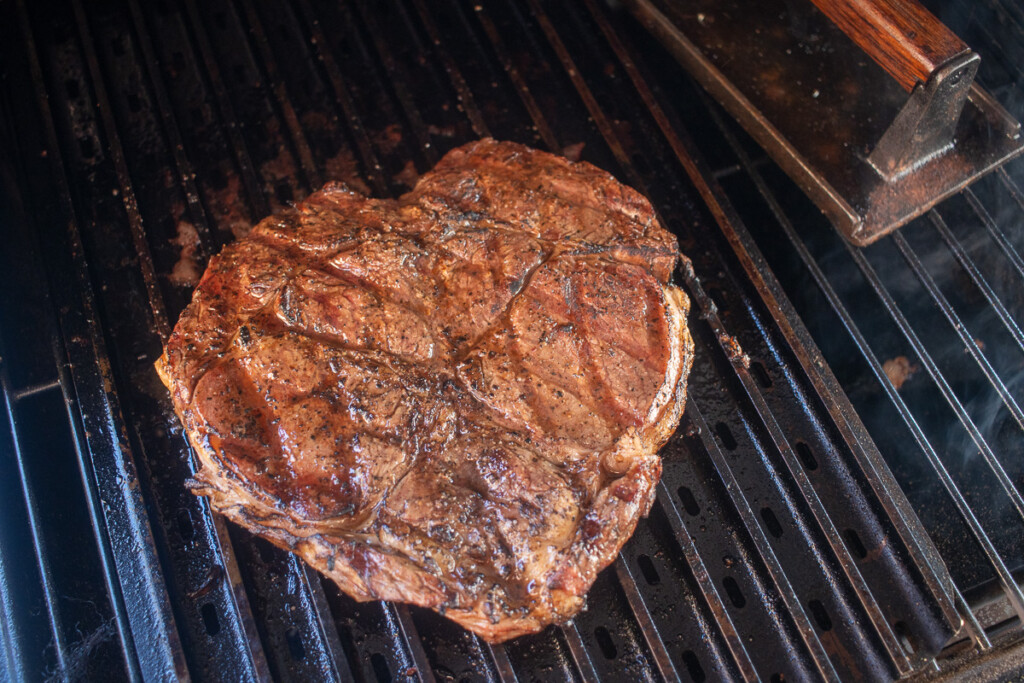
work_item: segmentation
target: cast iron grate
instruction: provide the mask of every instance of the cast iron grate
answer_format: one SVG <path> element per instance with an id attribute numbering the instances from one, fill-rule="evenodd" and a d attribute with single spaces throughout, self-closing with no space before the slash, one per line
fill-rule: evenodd
<path id="1" fill-rule="evenodd" d="M 790 203 L 757 208 L 773 196 L 758 179 L 771 171 L 710 109 L 629 19 L 596 2 L 515 4 L 419 0 L 171 3 L 2 0 L 4 198 L 0 369 L 6 412 L 0 482 L 16 505 L 0 539 L 3 670 L 12 676 L 318 680 L 717 679 L 892 678 L 952 666 L 939 652 L 959 635 L 971 653 L 997 649 L 963 596 L 975 587 L 954 561 L 952 580 L 860 422 L 863 416 L 892 468 L 892 441 L 863 408 L 854 413 L 787 300 L 758 246 L 781 277 L 812 268 L 796 236 L 787 256 L 768 249 L 762 217 L 775 214 L 788 236 L 815 226 L 813 215 L 787 222 Z M 654 511 L 590 594 L 590 608 L 565 627 L 491 647 L 431 612 L 386 604 L 356 604 L 290 556 L 224 523 L 181 485 L 193 466 L 182 433 L 151 365 L 207 258 L 252 222 L 336 178 L 377 194 L 401 193 L 446 150 L 487 133 L 583 157 L 647 193 L 694 263 L 677 274 L 693 296 L 697 357 L 687 415 L 665 454 L 665 476 Z M 1016 527 L 985 518 L 979 537 L 1001 558 Z M 806 301 L 789 291 L 814 333 L 815 304 L 842 317 L 842 301 Z M 1001 291 L 984 298 L 1003 325 L 1022 317 Z M 952 539 L 924 520 L 949 560 Z M 996 226 L 1011 266 L 1020 249 Z M 757 193 L 731 194 L 730 178 L 745 180 Z M 691 136 L 703 142 L 714 173 L 696 155 Z M 983 268 L 969 245 L 957 262 Z M 913 431 L 915 404 L 898 412 Z M 917 468 L 930 463 L 926 435 Z M 993 366 L 1009 396 L 1016 388 Z"/>

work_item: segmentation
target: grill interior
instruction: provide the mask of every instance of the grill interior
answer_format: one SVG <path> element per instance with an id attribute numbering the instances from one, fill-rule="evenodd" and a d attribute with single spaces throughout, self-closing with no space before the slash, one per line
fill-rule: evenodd
<path id="1" fill-rule="evenodd" d="M 328 1 L 38 2 L 0 0 L 3 82 L 0 127 L 0 374 L 7 418 L 0 421 L 2 674 L 15 678 L 152 678 L 326 680 L 843 680 L 938 676 L 971 666 L 998 673 L 1020 664 L 1024 538 L 1024 421 L 1019 404 L 1024 398 L 1024 162 L 1015 162 L 865 251 L 846 247 L 816 210 L 628 16 L 599 2 Z M 665 473 L 653 512 L 589 594 L 589 608 L 568 625 L 492 647 L 429 611 L 382 603 L 355 603 L 293 557 L 221 521 L 183 486 L 194 462 L 152 363 L 210 256 L 256 221 L 334 179 L 379 196 L 401 194 L 447 150 L 486 134 L 581 156 L 647 194 L 693 263 L 676 274 L 695 302 L 691 323 L 697 349 L 686 416 L 664 453 Z M 1024 9 L 1005 0 L 933 7 L 983 57 L 981 79 L 1019 118 L 1024 112 Z M 884 363 L 903 355 L 913 371 L 899 390 L 885 377 Z"/>

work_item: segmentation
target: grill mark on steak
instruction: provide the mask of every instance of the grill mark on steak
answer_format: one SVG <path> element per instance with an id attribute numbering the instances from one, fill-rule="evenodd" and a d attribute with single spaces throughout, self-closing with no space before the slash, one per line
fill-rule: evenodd
<path id="1" fill-rule="evenodd" d="M 211 262 L 157 365 L 201 463 L 194 490 L 232 520 L 305 558 L 357 599 L 402 600 L 434 608 L 491 641 L 504 640 L 573 616 L 598 571 L 610 563 L 652 501 L 661 466 L 655 451 L 671 435 L 682 407 L 693 347 L 684 323 L 689 301 L 667 281 L 678 257 L 674 239 L 659 226 L 647 201 L 602 171 L 517 145 L 486 140 L 452 151 L 399 201 L 373 199 L 330 185 L 280 216 L 269 218 Z"/>
<path id="2" fill-rule="evenodd" d="M 607 390 L 608 386 L 606 379 L 596 360 L 590 339 L 591 330 L 584 312 L 578 291 L 571 286 L 572 281 L 567 279 L 566 300 L 570 322 L 581 333 L 573 335 L 579 346 L 582 368 L 586 374 L 586 387 L 590 393 L 591 404 L 599 409 L 604 408 L 603 414 L 609 418 L 609 422 L 622 422 L 624 417 L 633 425 L 637 424 L 636 416 L 630 413 L 615 394 Z"/>

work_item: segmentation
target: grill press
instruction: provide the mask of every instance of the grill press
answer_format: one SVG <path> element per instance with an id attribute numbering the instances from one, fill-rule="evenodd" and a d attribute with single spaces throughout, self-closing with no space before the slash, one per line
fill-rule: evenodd
<path id="1" fill-rule="evenodd" d="M 626 4 L 696 78 L 768 152 L 851 242 L 863 247 L 904 224 L 1024 150 L 1019 124 L 999 103 L 974 82 L 980 57 L 916 0 L 680 0 L 627 0 Z"/>

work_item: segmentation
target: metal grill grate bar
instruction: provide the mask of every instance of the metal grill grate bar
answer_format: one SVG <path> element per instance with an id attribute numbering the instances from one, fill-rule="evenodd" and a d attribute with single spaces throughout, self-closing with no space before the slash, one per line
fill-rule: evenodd
<path id="1" fill-rule="evenodd" d="M 296 565 L 302 578 L 304 592 L 311 596 L 314 606 L 314 615 L 324 644 L 328 652 L 330 660 L 334 667 L 331 673 L 336 680 L 353 681 L 354 676 L 347 657 L 344 651 L 321 581 L 320 573 L 291 555 L 289 559 L 292 564 Z"/>
<path id="2" fill-rule="evenodd" d="M 186 152 L 180 129 L 154 54 L 151 37 L 137 0 L 130 0 L 130 8 L 139 46 L 144 58 L 149 84 L 154 94 L 158 110 L 178 172 L 178 177 L 188 202 L 194 225 L 198 233 L 203 264 L 216 249 L 209 218 L 203 205 L 195 181 L 194 167 Z M 252 170 L 252 162 L 243 140 L 239 138 L 236 150 L 236 160 L 245 178 L 247 184 L 255 188 L 260 200 L 265 201 L 258 188 L 258 182 Z"/>
<path id="3" fill-rule="evenodd" d="M 200 198 L 196 185 L 194 168 L 186 155 L 181 133 L 171 107 L 167 92 L 160 77 L 151 41 L 147 39 L 148 32 L 137 0 L 130 0 L 129 9 L 151 86 L 174 159 L 181 185 L 184 191 L 192 222 L 199 235 L 202 265 L 206 263 L 212 253 L 213 241 L 210 231 L 209 220 Z"/>
<path id="4" fill-rule="evenodd" d="M 1024 193 L 1013 178 L 1010 176 L 1005 167 L 1000 167 L 996 172 L 996 176 L 1017 204 L 1024 210 Z"/>
<path id="5" fill-rule="evenodd" d="M 239 165 L 240 175 L 250 203 L 258 215 L 263 216 L 269 214 L 269 207 L 263 192 L 256 172 L 242 136 L 239 122 L 211 46 L 205 29 L 194 0 L 185 0 L 184 8 L 193 30 L 193 39 L 199 49 L 204 69 L 212 84 L 220 115 L 225 124 L 227 134 L 235 153 L 235 159 Z"/>
<path id="6" fill-rule="evenodd" d="M 643 595 L 639 591 L 636 580 L 628 564 L 620 553 L 615 562 L 615 569 L 622 587 L 635 617 L 640 626 L 646 643 L 655 661 L 656 666 L 663 679 L 668 681 L 679 680 L 679 676 L 668 652 L 660 633 L 655 624 Z"/>
<path id="7" fill-rule="evenodd" d="M 1020 347 L 1024 351 L 1024 332 L 1013 316 L 1006 308 L 987 280 L 970 258 L 959 241 L 950 230 L 938 212 L 933 211 L 928 214 L 934 227 L 955 257 L 982 293 L 986 301 L 993 309 Z"/>
<path id="8" fill-rule="evenodd" d="M 976 540 L 983 548 L 990 563 L 997 573 L 1018 617 L 1024 614 L 1024 597 L 1009 571 L 957 486 L 916 422 L 906 405 L 896 392 L 882 369 L 881 363 L 870 349 L 867 341 L 844 309 L 838 297 L 825 280 L 806 248 L 793 232 L 792 237 L 806 265 L 816 271 L 815 279 L 825 292 L 830 301 L 841 313 L 844 324 L 864 353 L 877 379 L 898 409 L 907 425 L 911 428 L 919 445 L 924 451 L 947 491 L 954 500 L 961 515 L 971 528 Z"/>
<path id="9" fill-rule="evenodd" d="M 335 59 L 320 25 L 320 21 L 314 17 L 307 0 L 299 0 L 300 9 L 311 36 L 310 42 L 324 65 L 329 80 L 348 126 L 354 137 L 366 169 L 365 177 L 377 193 L 384 196 L 387 192 L 387 183 L 379 160 L 374 151 L 365 127 L 360 120 L 338 63 Z"/>
<path id="10" fill-rule="evenodd" d="M 135 198 L 123 150 L 117 137 L 117 128 L 112 116 L 109 103 L 84 10 L 78 0 L 72 0 L 72 7 L 97 100 L 98 106 L 119 182 L 126 193 L 123 195 L 125 208 L 129 218 L 134 246 L 140 260 L 140 269 L 146 285 L 149 304 L 153 315 L 153 322 L 162 340 L 166 341 L 171 331 L 167 310 L 159 291 L 155 268 Z"/>
<path id="11" fill-rule="evenodd" d="M 233 607 L 237 614 L 244 636 L 242 646 L 251 663 L 254 677 L 260 681 L 271 681 L 271 672 L 263 648 L 238 564 L 235 550 L 231 544 L 226 520 L 218 515 L 212 515 L 213 522 L 223 559 L 223 566 L 230 589 L 230 594 L 234 601 Z"/>
<path id="12" fill-rule="evenodd" d="M 503 683 L 518 683 L 518 678 L 513 667 L 506 650 L 502 644 L 488 644 L 487 648 L 490 655 L 499 679 Z"/>
<path id="13" fill-rule="evenodd" d="M 901 233 L 895 232 L 892 237 L 894 243 L 918 278 L 925 287 L 986 377 L 996 390 L 1005 405 L 1010 411 L 1019 426 L 1024 429 L 1024 413 L 984 354 L 976 340 L 968 333 L 967 328 L 950 303 L 942 293 L 937 284 L 925 268 L 919 257 Z"/>
<path id="14" fill-rule="evenodd" d="M 788 469 L 805 501 L 811 509 L 813 516 L 861 603 L 888 653 L 901 675 L 908 673 L 913 668 L 906 654 L 859 571 L 851 552 L 843 540 L 813 487 L 806 471 L 775 418 L 742 359 L 730 356 L 731 361 L 763 424 L 767 427 L 776 448 L 782 455 Z M 727 333 L 713 308 L 709 308 L 705 316 L 712 325 L 720 339 Z M 722 352 L 729 354 L 729 348 L 723 343 Z M 700 287 L 695 278 L 693 287 Z"/>
<path id="15" fill-rule="evenodd" d="M 251 0 L 241 0 L 249 27 L 258 51 L 262 59 L 267 78 L 289 131 L 291 139 L 297 151 L 300 164 L 309 186 L 319 188 L 323 183 L 322 176 L 314 161 L 311 149 L 288 93 L 287 88 L 280 75 L 273 52 L 268 41 L 261 21 Z"/>
<path id="16" fill-rule="evenodd" d="M 422 683 L 434 683 L 435 679 L 433 671 L 414 622 L 407 605 L 396 603 L 387 603 L 387 610 L 397 622 L 399 629 L 411 655 L 416 669 L 415 674 Z"/>
<path id="17" fill-rule="evenodd" d="M 482 5 L 474 5 L 476 15 L 489 39 L 496 54 L 504 69 L 507 76 L 512 82 L 521 100 L 543 141 L 548 150 L 560 150 L 559 144 L 553 132 L 542 113 L 528 86 L 516 66 L 513 62 L 496 27 Z"/>
<path id="18" fill-rule="evenodd" d="M 962 617 L 966 635 L 982 652 L 992 648 L 992 643 L 985 631 L 979 623 L 973 612 L 960 591 L 956 589 L 956 608 Z"/>
<path id="19" fill-rule="evenodd" d="M 837 681 L 839 678 L 827 654 L 793 588 L 779 562 L 741 489 L 711 433 L 710 429 L 696 404 L 691 402 L 686 412 L 693 422 L 719 474 L 722 478 L 730 497 L 768 570 L 769 574 L 814 661 L 818 671 L 824 679 Z"/>
<path id="20" fill-rule="evenodd" d="M 543 8 L 539 0 L 528 0 L 528 4 L 548 42 L 553 49 L 584 105 L 626 176 L 630 183 L 644 194 L 648 195 L 644 182 L 634 167 L 623 147 L 622 142 L 616 134 L 609 120 L 595 98 Z M 557 153 L 560 148 L 550 150 Z"/>
<path id="21" fill-rule="evenodd" d="M 600 680 L 592 661 L 575 622 L 571 621 L 560 627 L 578 672 L 585 682 Z"/>
<path id="22" fill-rule="evenodd" d="M 409 122 L 421 152 L 430 166 L 434 165 L 438 159 L 437 153 L 432 145 L 428 129 L 420 113 L 406 84 L 408 79 L 393 57 L 370 10 L 363 0 L 355 0 L 356 9 L 369 33 L 379 56 L 390 78 L 390 84 L 396 95 Z"/>
<path id="23" fill-rule="evenodd" d="M 15 617 L 17 612 L 12 591 L 8 581 L 0 586 L 0 644 L 0 654 L 3 658 L 0 662 L 0 674 L 10 679 L 17 677 L 23 679 L 28 679 L 28 671 L 23 658 L 31 649 L 26 641 L 31 640 L 16 626 Z M 6 577 L 10 577 L 12 568 L 5 558 L 4 552 L 0 552 L 0 573 Z M 8 520 L 12 516 L 8 512 Z"/>
<path id="24" fill-rule="evenodd" d="M 986 230 L 999 247 L 1021 277 L 1024 277 L 1024 261 L 996 223 L 986 207 L 978 198 L 973 189 L 968 186 L 963 193 L 971 207 L 978 216 Z"/>
<path id="25" fill-rule="evenodd" d="M 69 649 L 60 612 L 57 590 L 51 579 L 52 573 L 48 556 L 45 550 L 44 533 L 34 492 L 29 485 L 29 478 L 19 440 L 17 423 L 6 363 L 0 361 L 0 388 L 3 394 L 6 414 L 14 449 L 13 454 L 17 467 L 21 490 L 27 514 L 35 559 L 38 568 L 45 600 L 45 608 L 52 635 L 57 667 L 60 672 L 69 670 L 67 662 Z M 0 345 L 0 353 L 4 349 Z"/>
<path id="26" fill-rule="evenodd" d="M 808 478 L 807 473 L 771 411 L 742 357 L 737 356 L 731 349 L 731 339 L 716 311 L 714 304 L 703 291 L 699 282 L 691 272 L 686 278 L 698 301 L 703 301 L 704 317 L 712 327 L 724 353 L 738 376 L 762 423 L 767 429 L 777 450 L 782 456 L 804 500 L 810 508 L 813 516 L 848 579 L 894 664 L 901 675 L 910 671 L 913 667 L 860 573 L 850 551 L 837 530 Z"/>
<path id="27" fill-rule="evenodd" d="M 60 380 L 53 380 L 53 381 L 22 388 L 16 390 L 12 390 L 12 396 L 15 402 L 19 402 L 39 394 L 49 391 L 62 388 Z"/>
<path id="28" fill-rule="evenodd" d="M 728 648 L 731 657 L 744 681 L 750 682 L 760 680 L 744 644 L 736 629 L 732 619 L 706 567 L 693 542 L 673 497 L 662 480 L 658 485 L 658 493 L 657 502 L 665 511 L 670 525 L 701 592 L 701 596 L 708 606 L 716 621 Z"/>
<path id="29" fill-rule="evenodd" d="M 458 95 L 459 101 L 476 134 L 482 137 L 489 137 L 491 134 L 477 106 L 470 90 L 456 63 L 446 48 L 435 23 L 423 0 L 412 0 L 418 15 L 431 40 Z"/>

